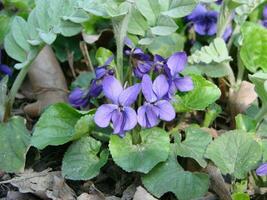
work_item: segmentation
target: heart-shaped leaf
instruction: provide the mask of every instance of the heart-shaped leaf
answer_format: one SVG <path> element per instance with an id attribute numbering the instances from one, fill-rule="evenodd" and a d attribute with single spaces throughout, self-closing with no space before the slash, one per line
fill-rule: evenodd
<path id="1" fill-rule="evenodd" d="M 62 103 L 58 103 L 49 107 L 42 115 L 37 123 L 32 137 L 32 142 L 31 140 L 32 145 L 39 149 L 42 149 L 49 145 L 60 145 L 79 138 L 87 133 L 89 133 L 94 127 L 93 117 L 91 115 L 81 118 L 83 115 L 79 112 L 73 108 L 66 104 Z"/>
<path id="2" fill-rule="evenodd" d="M 213 141 L 207 148 L 206 157 L 212 160 L 221 171 L 224 174 L 233 174 L 235 177 L 240 179 L 245 178 L 248 172 L 256 167 L 262 155 L 261 147 L 259 145 L 252 137 L 252 136 L 245 132 L 240 130 L 235 130 L 233 131 L 229 131 Z"/>
<path id="3" fill-rule="evenodd" d="M 159 198 L 164 194 L 168 192 L 174 193 L 179 200 L 187 200 L 196 199 L 203 196 L 208 190 L 209 186 L 209 178 L 207 174 L 195 172 L 195 173 L 184 171 L 177 161 L 176 154 L 173 146 L 172 150 L 167 161 L 159 164 L 154 168 L 147 174 L 142 177 L 142 181 L 147 190 L 155 196 Z"/>
<path id="4" fill-rule="evenodd" d="M 107 161 L 109 153 L 108 150 L 103 150 L 100 154 L 100 156 L 97 156 L 100 151 L 101 144 L 102 143 L 90 137 L 84 137 L 79 140 L 73 143 L 68 149 L 64 156 L 63 160 L 62 169 L 62 173 L 65 178 L 75 180 L 88 180 L 92 178 L 93 178 L 99 174 L 100 169 Z"/>
<path id="5" fill-rule="evenodd" d="M 190 127 L 185 130 L 186 132 L 186 138 L 183 142 L 178 142 L 177 147 L 177 155 L 184 157 L 189 157 L 195 159 L 202 167 L 206 167 L 207 163 L 204 158 L 204 155 L 206 151 L 207 145 L 211 142 L 212 138 L 208 133 L 199 128 L 194 127 Z"/>
<path id="6" fill-rule="evenodd" d="M 163 130 L 159 128 L 154 128 L 150 129 L 145 129 L 140 132 L 141 142 L 140 144 L 133 144 L 132 139 L 132 135 L 128 133 L 126 135 L 124 138 L 120 138 L 120 137 L 116 135 L 112 135 L 110 141 L 109 148 L 114 161 L 118 165 L 123 169 L 128 172 L 136 171 L 139 172 L 147 173 L 158 163 L 166 160 L 168 156 L 170 147 L 170 143 L 168 134 Z"/>
<path id="7" fill-rule="evenodd" d="M 211 104 L 213 103 L 220 97 L 221 93 L 220 89 L 214 84 L 201 76 L 197 75 L 191 75 L 194 84 L 194 88 L 193 90 L 189 92 L 176 95 L 173 101 L 173 104 L 177 112 L 185 112 L 195 110 L 203 110 Z"/>
<path id="8" fill-rule="evenodd" d="M 26 158 L 26 154 L 30 146 L 30 138 L 29 133 L 25 126 L 24 121 L 24 119 L 20 117 L 13 117 L 6 123 L 4 123 L 0 124 L 0 158 L 1 162 L 0 163 L 0 169 L 10 173 L 20 172 L 24 170 L 25 162 Z"/>

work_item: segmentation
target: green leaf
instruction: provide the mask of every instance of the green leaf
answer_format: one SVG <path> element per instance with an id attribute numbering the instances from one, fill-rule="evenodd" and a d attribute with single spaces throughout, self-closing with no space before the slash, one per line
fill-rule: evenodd
<path id="1" fill-rule="evenodd" d="M 172 55 L 174 53 L 172 52 L 177 52 L 183 50 L 185 41 L 185 37 L 176 33 L 174 33 L 172 34 L 167 36 L 163 36 L 155 37 L 155 38 L 152 43 L 148 46 L 149 51 L 153 54 L 158 54 L 164 57 L 168 57 Z"/>
<path id="2" fill-rule="evenodd" d="M 136 0 L 135 3 L 137 8 L 147 20 L 147 21 L 150 26 L 154 26 L 156 23 L 157 19 L 160 14 L 160 5 L 158 1 L 159 0 Z"/>
<path id="3" fill-rule="evenodd" d="M 24 119 L 20 117 L 13 117 L 6 123 L 4 123 L 0 124 L 0 158 L 1 162 L 0 163 L 0 169 L 10 173 L 22 172 L 24 169 L 26 157 L 26 154 L 30 146 L 30 135 L 24 124 Z"/>
<path id="4" fill-rule="evenodd" d="M 141 142 L 140 144 L 133 144 L 131 134 L 127 133 L 125 137 L 121 138 L 116 135 L 112 135 L 110 139 L 109 149 L 113 158 L 114 162 L 127 172 L 137 171 L 138 172 L 147 173 L 158 163 L 166 160 L 168 156 L 170 147 L 170 143 L 168 134 L 163 130 L 159 128 L 154 128 L 150 129 L 145 129 L 140 132 Z M 158 150 L 160 146 L 160 151 Z"/>
<path id="5" fill-rule="evenodd" d="M 177 144 L 177 155 L 184 157 L 189 157 L 194 159 L 198 162 L 201 167 L 206 167 L 207 163 L 204 158 L 204 155 L 206 151 L 208 144 L 212 141 L 212 137 L 206 132 L 199 128 L 191 127 L 190 127 L 185 130 L 186 132 L 186 136 L 185 140 L 181 142 L 179 141 Z"/>
<path id="6" fill-rule="evenodd" d="M 89 132 L 92 127 L 93 120 L 91 116 L 86 116 L 82 118 L 82 114 L 68 105 L 63 103 L 59 103 L 49 107 L 42 115 L 36 125 L 33 134 L 31 144 L 39 149 L 42 149 L 49 145 L 59 145 L 64 144 L 74 139 L 77 139 L 83 135 Z M 88 124 L 86 126 L 86 120 Z M 82 129 L 80 131 L 78 127 Z"/>
<path id="7" fill-rule="evenodd" d="M 142 177 L 142 181 L 147 190 L 151 193 L 158 198 L 164 194 L 168 192 L 174 193 L 179 200 L 187 200 L 196 199 L 203 196 L 208 191 L 209 185 L 209 178 L 207 174 L 195 172 L 195 173 L 188 172 L 183 170 L 182 167 L 178 164 L 175 152 L 172 147 L 172 150 L 167 161 L 159 164 L 155 167 L 147 174 Z"/>
<path id="8" fill-rule="evenodd" d="M 186 16 L 192 12 L 196 5 L 196 1 L 194 0 L 169 0 L 169 6 L 168 10 L 162 12 L 162 14 L 173 18 L 181 18 L 185 16 Z"/>
<path id="9" fill-rule="evenodd" d="M 235 193 L 231 195 L 231 196 L 233 200 L 250 200 L 250 196 L 246 193 Z"/>
<path id="10" fill-rule="evenodd" d="M 262 137 L 267 138 L 267 117 L 263 119 L 258 128 L 256 132 L 256 134 L 260 137 Z"/>
<path id="11" fill-rule="evenodd" d="M 243 41 L 243 45 L 241 46 L 240 55 L 245 67 L 250 71 L 255 73 L 258 69 L 262 69 L 263 71 L 267 72 L 267 65 L 266 67 L 267 57 L 266 58 L 265 53 L 267 50 L 267 30 L 263 27 L 260 25 L 253 23 L 246 22 L 242 27 L 241 31 L 244 38 Z"/>
<path id="12" fill-rule="evenodd" d="M 95 74 L 92 72 L 81 72 L 77 78 L 72 83 L 70 88 L 73 89 L 78 88 L 76 87 L 84 88 L 88 88 L 91 82 L 95 77 Z"/>
<path id="13" fill-rule="evenodd" d="M 204 63 L 205 64 L 217 63 L 228 62 L 232 60 L 232 59 L 229 55 L 228 50 L 226 46 L 225 41 L 221 38 L 215 38 L 213 42 L 208 45 L 210 46 L 205 46 L 200 49 L 201 50 L 196 50 L 189 58 L 189 63 L 194 64 Z"/>
<path id="14" fill-rule="evenodd" d="M 263 104 L 267 104 L 267 87 L 266 89 L 265 85 L 267 81 L 267 73 L 262 72 L 258 72 L 252 75 L 249 75 L 249 79 L 252 81 L 255 86 L 255 90 L 257 93 L 260 99 L 262 100 Z"/>
<path id="15" fill-rule="evenodd" d="M 91 137 L 84 137 L 79 140 L 73 143 L 68 149 L 64 156 L 62 166 L 62 173 L 65 178 L 73 180 L 88 180 L 93 178 L 98 175 L 102 166 L 104 166 L 107 161 L 109 154 L 108 150 L 102 150 L 99 156 L 98 155 L 100 151 L 101 143 Z"/>
<path id="16" fill-rule="evenodd" d="M 178 27 L 174 20 L 171 18 L 167 16 L 160 16 L 157 21 L 157 22 L 155 26 L 150 28 L 152 34 L 163 36 L 169 35 L 175 32 L 178 28 Z"/>
<path id="17" fill-rule="evenodd" d="M 133 9 L 129 22 L 128 28 L 128 32 L 132 34 L 143 36 L 145 36 L 145 33 L 148 28 L 148 26 L 147 22 L 140 12 L 136 9 Z"/>
<path id="18" fill-rule="evenodd" d="M 263 153 L 263 162 L 267 162 L 267 140 L 266 139 L 262 139 L 264 140 L 261 140 L 261 144 Z"/>
<path id="19" fill-rule="evenodd" d="M 95 57 L 98 62 L 98 63 L 99 66 L 103 66 L 110 57 L 113 56 L 112 50 L 111 52 L 109 49 L 108 49 L 101 47 L 97 50 Z M 110 65 L 114 66 L 115 64 L 114 59 Z"/>
<path id="20" fill-rule="evenodd" d="M 256 130 L 257 122 L 252 118 L 246 115 L 240 114 L 238 114 L 235 118 L 236 124 L 236 128 L 239 129 L 240 129 L 247 132 L 255 132 Z"/>
<path id="21" fill-rule="evenodd" d="M 197 75 L 191 75 L 194 84 L 194 88 L 192 91 L 184 93 L 177 95 L 175 95 L 173 102 L 172 102 L 177 112 L 185 112 L 195 110 L 203 110 L 211 104 L 215 102 L 220 97 L 221 93 L 219 88 L 214 84 L 207 80 L 201 76 Z"/>
<path id="22" fill-rule="evenodd" d="M 215 164 L 221 171 L 224 174 L 230 174 L 235 176 L 236 178 L 241 179 L 245 178 L 247 173 L 251 170 L 255 168 L 260 160 L 262 155 L 260 146 L 257 142 L 253 140 L 252 136 L 245 132 L 240 130 L 234 130 L 223 134 L 223 135 L 216 139 L 209 145 L 206 153 L 206 157 L 212 160 Z"/>
<path id="23" fill-rule="evenodd" d="M 0 30 L 0 45 L 1 43 L 1 46 L 4 41 L 4 39 L 6 35 L 9 31 L 12 19 L 12 17 L 11 17 L 5 13 L 1 12 L 0 13 L 0 25 L 1 23 Z"/>

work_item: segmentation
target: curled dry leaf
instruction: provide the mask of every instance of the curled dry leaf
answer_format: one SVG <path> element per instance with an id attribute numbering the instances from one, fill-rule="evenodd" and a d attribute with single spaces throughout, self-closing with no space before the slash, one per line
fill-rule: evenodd
<path id="1" fill-rule="evenodd" d="M 136 194 L 135 192 L 133 200 L 158 200 L 155 198 L 142 187 L 140 185 L 138 188 L 137 186 Z"/>
<path id="2" fill-rule="evenodd" d="M 49 105 L 60 102 L 67 102 L 67 86 L 66 81 L 60 66 L 51 47 L 45 46 L 39 54 L 32 64 L 30 69 L 28 75 L 32 88 L 37 100 L 36 102 L 25 106 L 24 111 L 31 117 L 35 117 L 39 116 L 43 109 Z"/>
<path id="3" fill-rule="evenodd" d="M 66 200 L 75 200 L 75 194 L 73 190 L 67 185 L 61 175 L 61 171 L 50 171 L 50 169 L 48 169 L 41 172 L 35 172 L 32 170 L 26 170 L 24 173 L 18 174 L 18 176 L 8 181 L 1 182 L 4 183 L 9 183 L 18 188 L 20 193 L 31 193 L 43 199 L 45 199 L 49 198 L 55 200 Z"/>
<path id="4" fill-rule="evenodd" d="M 9 191 L 7 194 L 6 199 L 4 200 L 37 200 L 40 198 L 33 196 L 35 195 L 21 193 L 19 192 L 13 191 Z"/>
<path id="5" fill-rule="evenodd" d="M 96 194 L 90 194 L 84 193 L 80 195 L 77 199 L 78 200 L 105 200 L 105 198 L 103 198 Z"/>
<path id="6" fill-rule="evenodd" d="M 242 81 L 240 85 L 239 90 L 232 93 L 231 92 L 230 101 L 232 117 L 236 116 L 237 114 L 242 113 L 257 99 L 257 94 L 254 89 L 255 85 L 251 83 L 246 81 Z"/>

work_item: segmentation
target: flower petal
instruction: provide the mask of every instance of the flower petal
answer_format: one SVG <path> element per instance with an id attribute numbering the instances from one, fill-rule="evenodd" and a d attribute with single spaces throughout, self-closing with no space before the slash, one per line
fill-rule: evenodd
<path id="1" fill-rule="evenodd" d="M 135 102 L 140 92 L 141 88 L 141 84 L 136 84 L 134 85 L 130 87 L 129 87 L 123 91 L 119 97 L 119 101 L 120 105 L 127 106 L 129 106 Z"/>
<path id="2" fill-rule="evenodd" d="M 169 85 L 167 80 L 165 76 L 164 75 L 160 75 L 154 80 L 153 85 L 153 90 L 156 95 L 158 100 L 159 100 L 164 96 L 166 95 L 169 89 Z"/>
<path id="3" fill-rule="evenodd" d="M 262 163 L 264 164 L 260 165 L 261 166 L 257 168 L 256 173 L 258 176 L 266 176 L 267 174 L 267 163 Z"/>
<path id="4" fill-rule="evenodd" d="M 71 91 L 71 92 L 68 97 L 68 100 L 71 105 L 76 108 L 86 107 L 89 102 L 89 100 L 88 91 L 82 90 L 82 89 L 78 87 Z"/>
<path id="5" fill-rule="evenodd" d="M 187 56 L 185 52 L 177 52 L 175 53 L 169 57 L 168 62 L 167 60 L 167 65 L 171 72 L 171 75 L 174 76 L 176 75 L 184 69 L 187 63 Z"/>
<path id="6" fill-rule="evenodd" d="M 174 81 L 174 83 L 176 87 L 179 91 L 184 92 L 191 91 L 194 87 L 192 79 L 189 77 L 179 77 L 181 78 L 176 78 Z"/>
<path id="7" fill-rule="evenodd" d="M 108 126 L 110 122 L 112 116 L 113 110 L 114 112 L 117 108 L 118 110 L 118 106 L 113 104 L 105 104 L 101 106 L 97 109 L 97 110 L 95 114 L 94 119 L 95 123 L 100 127 L 104 128 Z"/>
<path id="8" fill-rule="evenodd" d="M 142 79 L 142 84 L 141 82 L 142 88 L 142 92 L 146 100 L 146 101 L 150 102 L 154 102 L 158 99 L 157 98 L 153 91 L 153 86 L 152 81 L 148 75 L 146 74 L 145 74 Z"/>
<path id="9" fill-rule="evenodd" d="M 170 102 L 169 102 L 165 100 L 161 100 L 161 101 L 156 102 L 155 106 L 157 106 L 159 111 L 159 118 L 162 120 L 166 121 L 170 121 L 174 119 L 175 117 L 175 111 L 173 107 Z"/>
<path id="10" fill-rule="evenodd" d="M 106 76 L 103 81 L 103 91 L 105 96 L 109 99 L 115 104 L 118 104 L 119 97 L 123 90 L 121 83 L 113 76 Z"/>
<path id="11" fill-rule="evenodd" d="M 187 16 L 187 20 L 191 21 L 195 22 L 194 21 L 198 20 L 199 16 L 200 16 L 206 13 L 207 11 L 206 7 L 204 5 L 200 4 L 198 4 L 195 9 L 191 12 L 191 14 Z"/>
<path id="12" fill-rule="evenodd" d="M 13 70 L 11 68 L 4 64 L 0 64 L 0 72 L 6 75 L 11 76 L 12 76 L 13 72 Z"/>
<path id="13" fill-rule="evenodd" d="M 123 113 L 121 111 L 117 110 L 115 110 L 112 114 L 112 121 L 114 132 L 115 134 L 119 134 L 123 132 L 124 132 L 123 129 L 123 124 L 125 123 L 124 120 L 125 120 L 124 117 Z"/>
<path id="14" fill-rule="evenodd" d="M 123 129 L 124 131 L 128 131 L 132 129 L 136 126 L 137 122 L 137 116 L 135 110 L 130 107 L 125 107 L 124 110 L 125 123 Z"/>
<path id="15" fill-rule="evenodd" d="M 154 110 L 154 106 L 149 104 L 148 104 L 141 106 L 138 110 L 137 119 L 139 124 L 143 127 L 150 128 L 157 125 L 159 122 L 158 115 L 158 111 L 156 107 Z"/>

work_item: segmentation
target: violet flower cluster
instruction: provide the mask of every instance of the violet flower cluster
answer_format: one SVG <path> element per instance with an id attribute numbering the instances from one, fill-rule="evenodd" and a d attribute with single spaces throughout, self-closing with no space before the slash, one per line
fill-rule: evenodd
<path id="1" fill-rule="evenodd" d="M 178 91 L 185 92 L 192 90 L 194 86 L 190 77 L 184 77 L 179 74 L 185 67 L 187 63 L 187 55 L 183 52 L 179 52 L 175 53 L 167 59 L 165 59 L 158 55 L 154 56 L 154 61 L 149 60 L 150 56 L 145 54 L 140 48 L 128 47 L 126 54 L 136 59 L 133 73 L 135 82 L 136 83 L 128 87 L 123 87 L 122 83 L 113 75 L 107 75 L 103 78 L 102 85 L 103 93 L 109 102 L 100 106 L 97 110 L 94 118 L 95 122 L 98 126 L 103 128 L 108 127 L 111 123 L 115 133 L 123 137 L 127 131 L 131 130 L 139 124 L 142 128 L 150 128 L 158 125 L 161 120 L 166 121 L 172 121 L 175 117 L 175 111 L 171 103 L 172 96 Z M 143 99 L 143 101 L 137 101 L 137 99 Z M 149 70 L 146 66 L 149 65 Z M 134 109 L 136 105 L 138 108 Z"/>
<path id="2" fill-rule="evenodd" d="M 191 14 L 187 16 L 187 20 L 193 24 L 194 29 L 196 33 L 202 36 L 212 36 L 216 34 L 217 30 L 217 25 L 219 13 L 217 11 L 209 10 L 207 9 L 205 5 L 201 4 L 198 4 L 196 8 L 193 10 Z M 223 39 L 226 41 L 228 40 L 232 33 L 232 28 L 230 24 L 226 29 L 223 35 Z M 222 2 L 218 1 L 218 5 L 219 4 Z"/>
<path id="3" fill-rule="evenodd" d="M 98 97 L 102 91 L 102 82 L 105 77 L 109 75 L 113 75 L 114 73 L 112 69 L 109 69 L 109 66 L 113 59 L 113 56 L 111 56 L 105 63 L 103 66 L 100 66 L 95 69 L 95 79 L 93 79 L 89 87 L 84 89 L 78 87 L 71 91 L 70 95 L 69 96 L 69 102 L 73 107 L 78 108 L 84 108 L 89 104 L 90 100 L 90 98 L 94 97 Z"/>

